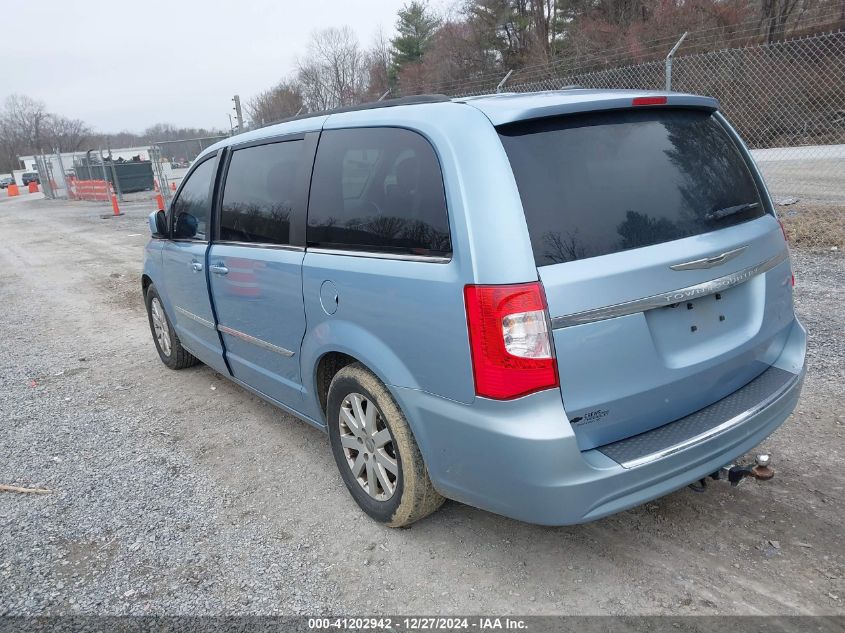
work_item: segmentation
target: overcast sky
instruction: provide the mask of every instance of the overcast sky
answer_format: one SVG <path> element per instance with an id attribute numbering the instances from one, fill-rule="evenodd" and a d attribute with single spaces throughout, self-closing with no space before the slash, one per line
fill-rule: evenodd
<path id="1" fill-rule="evenodd" d="M 155 123 L 164 122 L 175 125 L 227 129 L 232 96 L 237 93 L 244 102 L 259 91 L 268 88 L 294 69 L 297 56 L 303 56 L 310 33 L 323 28 L 348 25 L 356 32 L 363 46 L 369 47 L 380 25 L 388 36 L 392 34 L 401 0 L 234 0 L 227 2 L 192 0 L 49 0 L 32 6 L 25 13 L 5 23 L 0 36 L 0 57 L 3 69 L 0 75 L 0 101 L 13 93 L 21 93 L 45 102 L 49 111 L 85 121 L 103 133 L 126 130 L 138 132 Z M 18 13 L 26 5 L 16 5 Z"/>

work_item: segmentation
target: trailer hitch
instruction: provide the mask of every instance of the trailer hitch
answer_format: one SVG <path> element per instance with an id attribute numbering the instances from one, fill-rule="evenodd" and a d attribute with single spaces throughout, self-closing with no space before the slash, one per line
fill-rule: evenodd
<path id="1" fill-rule="evenodd" d="M 775 472 L 771 465 L 771 457 L 767 454 L 760 454 L 756 456 L 754 465 L 730 465 L 723 467 L 718 471 L 710 476 L 714 479 L 727 479 L 734 486 L 738 485 L 741 481 L 747 477 L 751 477 L 763 481 L 771 480 L 774 476 Z"/>
<path id="2" fill-rule="evenodd" d="M 771 456 L 768 454 L 757 454 L 754 464 L 739 465 L 731 464 L 724 466 L 709 476 L 712 480 L 726 480 L 733 486 L 737 486 L 744 478 L 751 477 L 761 481 L 766 481 L 771 480 L 774 476 L 775 472 L 771 465 Z M 694 492 L 705 492 L 707 484 L 707 479 L 705 478 L 689 486 Z"/>

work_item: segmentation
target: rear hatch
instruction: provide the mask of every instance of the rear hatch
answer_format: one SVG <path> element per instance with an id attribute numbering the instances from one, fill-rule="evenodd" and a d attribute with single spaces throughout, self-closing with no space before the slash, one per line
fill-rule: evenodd
<path id="1" fill-rule="evenodd" d="M 538 271 L 547 296 L 564 404 L 582 451 L 642 433 L 692 413 L 732 393 L 760 374 L 778 357 L 793 319 L 791 273 L 786 245 L 762 185 L 724 121 L 711 110 L 656 107 L 582 113 L 507 124 L 497 127 L 519 187 Z"/>

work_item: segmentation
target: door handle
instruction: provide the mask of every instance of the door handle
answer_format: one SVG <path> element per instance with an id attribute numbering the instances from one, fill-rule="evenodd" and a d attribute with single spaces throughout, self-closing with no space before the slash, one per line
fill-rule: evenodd
<path id="1" fill-rule="evenodd" d="M 201 272 L 203 269 L 203 264 L 194 260 L 194 261 L 191 262 L 191 267 L 194 272 Z"/>
<path id="2" fill-rule="evenodd" d="M 229 272 L 227 267 L 221 263 L 222 264 L 217 264 L 209 266 L 209 270 L 213 273 L 220 275 L 225 275 Z"/>

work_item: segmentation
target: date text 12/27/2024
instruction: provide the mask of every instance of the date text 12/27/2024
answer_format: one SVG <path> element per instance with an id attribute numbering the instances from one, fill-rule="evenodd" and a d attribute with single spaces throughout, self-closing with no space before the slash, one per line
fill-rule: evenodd
<path id="1" fill-rule="evenodd" d="M 479 631 L 500 630 L 527 630 L 527 625 L 524 620 L 517 618 L 486 617 L 480 616 L 470 618 L 466 617 L 423 617 L 366 617 L 308 618 L 308 626 L 309 630 L 392 630 L 396 627 L 401 630 L 454 631 L 466 631 L 475 630 Z"/>

